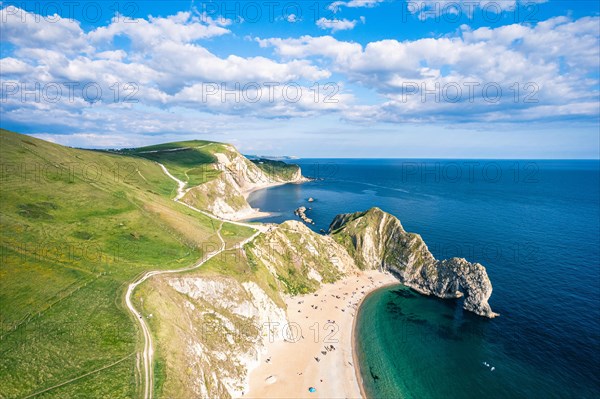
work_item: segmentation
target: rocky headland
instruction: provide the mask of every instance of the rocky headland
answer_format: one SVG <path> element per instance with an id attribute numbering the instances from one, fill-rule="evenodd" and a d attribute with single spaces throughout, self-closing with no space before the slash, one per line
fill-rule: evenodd
<path id="1" fill-rule="evenodd" d="M 188 189 L 183 199 L 184 202 L 199 209 L 205 210 L 221 218 L 232 220 L 247 219 L 263 215 L 248 204 L 247 197 L 252 191 L 289 183 L 302 183 L 310 180 L 303 176 L 300 166 L 265 160 L 253 162 L 244 157 L 234 146 L 224 145 L 222 149 L 214 154 L 217 161 L 207 167 L 219 173 L 217 177 L 202 184 Z"/>
<path id="2" fill-rule="evenodd" d="M 459 298 L 464 296 L 464 309 L 485 317 L 493 318 L 498 315 L 492 311 L 488 301 L 492 293 L 492 286 L 484 266 L 478 263 L 472 263 L 463 258 L 453 258 L 445 260 L 436 260 L 427 247 L 420 235 L 406 232 L 397 218 L 375 207 L 365 212 L 338 215 L 330 225 L 329 232 L 337 241 L 344 246 L 353 257 L 360 269 L 377 269 L 390 272 L 396 276 L 401 283 L 425 295 L 434 295 L 441 298 Z"/>
<path id="3" fill-rule="evenodd" d="M 248 274 L 228 277 L 210 275 L 165 277 L 160 295 L 171 298 L 180 315 L 188 320 L 181 325 L 209 326 L 214 335 L 199 334 L 192 328 L 187 334 L 181 328 L 179 342 L 186 342 L 187 364 L 194 364 L 195 374 L 203 377 L 190 378 L 189 384 L 194 394 L 238 397 L 247 392 L 258 395 L 279 395 L 293 387 L 301 394 L 305 384 L 318 378 L 319 373 L 331 373 L 330 381 L 352 377 L 346 366 L 334 367 L 337 357 L 323 356 L 321 346 L 302 341 L 302 345 L 290 343 L 284 333 L 287 323 L 300 323 L 304 336 L 308 337 L 310 325 L 316 320 L 334 321 L 346 329 L 341 347 L 350 348 L 351 327 L 360 299 L 377 287 L 397 281 L 423 294 L 446 298 L 464 297 L 464 309 L 488 318 L 496 317 L 488 302 L 493 289 L 484 266 L 459 258 L 436 260 L 418 234 L 406 232 L 397 218 L 377 208 L 363 212 L 338 215 L 331 224 L 328 235 L 317 234 L 300 221 L 288 221 L 259 236 L 243 248 L 236 256 L 236 267 Z M 355 381 L 343 386 L 328 384 L 319 387 L 327 394 L 356 395 Z M 265 331 L 265 326 L 272 322 L 279 327 L 275 331 Z M 340 360 L 344 365 L 353 359 L 344 355 Z M 292 377 L 298 380 L 293 383 L 288 381 Z M 286 361 L 291 358 L 297 359 L 292 363 Z M 252 326 L 241 330 L 238 326 Z M 214 265 L 222 262 L 216 259 Z"/>

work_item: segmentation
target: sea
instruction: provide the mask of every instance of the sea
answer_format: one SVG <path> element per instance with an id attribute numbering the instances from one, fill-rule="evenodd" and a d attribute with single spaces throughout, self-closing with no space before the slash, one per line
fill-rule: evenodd
<path id="1" fill-rule="evenodd" d="M 302 184 L 289 184 L 255 192 L 249 198 L 250 205 L 273 214 L 259 221 L 278 222 L 296 218 L 292 211 L 302 205 L 310 209 L 306 213 L 316 224 L 309 226 L 316 232 L 325 232 L 336 214 L 360 211 L 376 206 L 400 219 L 405 230 L 420 234 L 436 258 L 462 257 L 485 265 L 493 286 L 490 306 L 500 317 L 487 319 L 462 310 L 461 300 L 445 300 L 421 295 L 401 285 L 378 289 L 365 298 L 358 312 L 355 332 L 357 357 L 366 395 L 373 398 L 600 398 L 600 165 L 598 160 L 460 160 L 416 159 L 301 159 L 294 160 L 313 181 Z"/>

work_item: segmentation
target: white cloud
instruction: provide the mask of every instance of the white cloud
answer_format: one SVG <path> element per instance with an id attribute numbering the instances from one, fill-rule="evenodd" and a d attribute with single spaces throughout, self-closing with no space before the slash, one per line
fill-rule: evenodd
<path id="1" fill-rule="evenodd" d="M 193 106 L 185 96 L 176 95 L 202 82 L 232 85 L 239 84 L 271 82 L 281 84 L 292 82 L 315 82 L 332 76 L 328 70 L 315 66 L 308 60 L 299 59 L 281 62 L 261 56 L 243 57 L 233 54 L 226 57 L 218 57 L 200 44 L 201 40 L 230 32 L 218 25 L 227 25 L 223 20 L 202 19 L 198 16 L 183 12 L 169 17 L 129 20 L 116 16 L 108 26 L 98 28 L 87 33 L 83 32 L 77 24 L 63 19 L 59 25 L 50 25 L 48 29 L 60 29 L 51 36 L 66 35 L 67 39 L 75 37 L 70 43 L 80 52 L 70 53 L 51 45 L 35 30 L 21 29 L 24 24 L 18 19 L 20 10 L 13 13 L 6 39 L 17 46 L 13 56 L 0 60 L 4 74 L 17 81 L 30 82 L 30 86 L 37 82 L 43 85 L 71 82 L 79 82 L 79 100 L 55 105 L 71 110 L 85 103 L 80 88 L 88 83 L 98 87 L 103 92 L 102 101 L 110 104 L 115 90 L 131 83 L 139 87 L 136 98 L 143 104 L 175 108 L 180 100 L 189 106 Z M 112 43 L 112 39 L 118 36 L 127 36 L 132 45 L 117 49 Z M 3 106 L 5 110 L 15 108 L 20 104 L 8 101 Z M 47 107 L 49 104 L 24 104 L 33 108 Z M 46 29 L 44 24 L 34 24 L 35 28 L 42 31 Z M 207 105 L 199 102 L 195 107 L 202 108 Z M 236 107 L 222 107 L 228 112 Z M 289 104 L 290 108 L 298 108 L 298 104 Z"/>
<path id="2" fill-rule="evenodd" d="M 294 23 L 302 21 L 303 20 L 296 15 L 292 13 L 287 16 L 286 20 L 291 23 Z"/>
<path id="3" fill-rule="evenodd" d="M 474 122 L 503 120 L 513 122 L 565 117 L 597 118 L 599 39 L 599 17 L 573 19 L 557 17 L 531 25 L 516 24 L 497 27 L 473 29 L 463 25 L 455 34 L 446 37 L 399 41 L 394 39 L 380 40 L 364 44 L 339 40 L 330 35 L 293 38 L 256 38 L 262 56 L 240 56 L 234 52 L 224 55 L 211 51 L 203 41 L 229 34 L 227 20 L 202 18 L 198 13 L 180 13 L 170 17 L 141 19 L 126 23 L 122 17 L 115 18 L 107 25 L 85 33 L 78 23 L 64 19 L 56 23 L 37 22 L 31 26 L 19 18 L 34 15 L 14 10 L 2 10 L 8 22 L 1 38 L 15 46 L 0 61 L 4 80 L 43 84 L 77 82 L 79 92 L 70 100 L 65 94 L 60 102 L 22 100 L 19 93 L 0 103 L 3 119 L 17 123 L 59 124 L 58 128 L 80 132 L 117 131 L 120 127 L 139 132 L 186 129 L 198 121 L 193 118 L 180 123 L 177 116 L 188 112 L 258 118 L 295 118 L 332 114 L 354 121 L 383 121 L 392 122 L 447 121 Z M 466 96 L 467 85 L 472 82 L 497 85 L 504 91 L 500 103 L 487 102 L 480 89 L 471 102 Z M 337 102 L 314 101 L 314 85 L 318 81 L 320 89 L 331 80 L 338 84 Z M 359 21 L 321 19 L 321 27 L 334 31 L 354 28 Z M 430 100 L 456 85 L 462 88 L 463 96 L 458 102 Z M 92 82 L 103 91 L 99 102 L 81 93 L 81 87 Z M 293 83 L 301 95 L 298 101 L 290 101 L 284 85 Z M 137 84 L 133 103 L 121 101 L 132 91 L 124 90 L 129 83 Z M 255 98 L 253 82 L 263 87 L 259 101 L 249 101 L 244 95 Z M 522 100 L 532 90 L 528 83 L 534 83 L 536 103 L 527 103 Z M 128 37 L 130 44 L 116 46 L 115 37 Z M 513 101 L 514 83 L 519 83 L 519 101 Z M 272 82 L 276 84 L 270 99 L 265 84 Z M 201 90 L 211 84 L 211 95 L 206 98 Z M 116 102 L 112 99 L 117 88 L 119 96 Z M 266 48 L 273 48 L 273 55 L 266 54 Z"/>
<path id="4" fill-rule="evenodd" d="M 124 17 L 119 15 L 114 17 L 110 25 L 106 27 L 100 27 L 89 33 L 89 40 L 95 43 L 111 42 L 116 36 L 123 35 L 130 38 L 133 46 L 145 48 L 167 41 L 183 43 L 189 43 L 202 39 L 228 34 L 230 31 L 222 26 L 227 24 L 211 18 L 195 16 L 188 12 L 180 12 L 174 15 L 164 18 L 149 17 L 148 20 L 140 18 L 134 19 Z"/>
<path id="5" fill-rule="evenodd" d="M 387 100 L 371 107 L 355 108 L 348 115 L 396 122 L 404 120 L 455 119 L 465 118 L 477 120 L 554 118 L 562 115 L 595 117 L 598 113 L 590 105 L 597 101 L 598 90 L 597 61 L 600 57 L 599 28 L 600 17 L 586 17 L 574 21 L 564 16 L 540 22 L 534 26 L 512 25 L 472 30 L 465 26 L 457 36 L 451 37 L 418 39 L 413 41 L 384 40 L 368 43 L 365 47 L 357 43 L 340 41 L 330 36 L 318 37 L 304 36 L 298 39 L 257 39 L 261 47 L 273 46 L 276 53 L 285 58 L 305 57 L 323 63 L 323 57 L 330 62 L 329 67 L 333 72 L 344 75 L 350 82 L 375 90 Z M 503 92 L 498 102 L 493 102 L 483 89 L 494 91 L 498 86 Z M 449 100 L 448 90 L 454 89 L 458 85 L 463 92 L 456 103 Z M 472 83 L 474 92 L 472 102 L 468 91 Z M 428 91 L 438 92 L 432 95 Z"/>
<path id="6" fill-rule="evenodd" d="M 380 3 L 384 2 L 386 0 L 352 0 L 348 1 L 336 1 L 332 3 L 328 6 L 328 9 L 335 13 L 339 12 L 342 7 L 355 8 L 371 8 L 376 6 Z"/>
<path id="7" fill-rule="evenodd" d="M 329 29 L 333 33 L 344 30 L 351 30 L 355 27 L 358 22 L 357 20 L 339 19 L 327 19 L 323 17 L 316 21 L 316 25 L 320 28 L 324 30 Z"/>
<path id="8" fill-rule="evenodd" d="M 362 47 L 359 43 L 340 41 L 331 36 L 320 36 L 318 37 L 306 36 L 295 39 L 271 38 L 265 39 L 257 38 L 256 40 L 262 48 L 272 46 L 279 55 L 286 58 L 304 58 L 317 55 L 326 57 L 334 60 L 334 65 L 338 65 L 350 62 L 350 58 L 359 56 L 362 52 Z"/>
<path id="9" fill-rule="evenodd" d="M 118 49 L 119 50 L 108 51 L 98 52 L 96 55 L 97 58 L 110 60 L 115 61 L 121 61 L 125 58 L 127 54 L 124 50 Z"/>
<path id="10" fill-rule="evenodd" d="M 10 57 L 5 57 L 7 58 L 0 59 L 0 69 L 3 75 L 11 75 L 15 74 L 17 75 L 21 75 L 32 72 L 34 68 L 28 64 L 18 59 Z"/>
<path id="11" fill-rule="evenodd" d="M 89 44 L 83 31 L 80 26 L 79 22 L 62 18 L 57 15 L 42 17 L 13 6 L 8 6 L 0 9 L 0 19 L 2 26 L 2 41 L 6 41 L 16 46 L 25 48 L 32 47 L 37 47 L 51 49 L 56 49 L 69 54 L 73 54 L 77 52 L 86 52 L 93 51 L 93 47 Z"/>

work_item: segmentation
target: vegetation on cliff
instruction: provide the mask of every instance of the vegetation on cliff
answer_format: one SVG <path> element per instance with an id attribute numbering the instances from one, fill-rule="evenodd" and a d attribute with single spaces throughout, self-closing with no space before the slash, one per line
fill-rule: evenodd
<path id="1" fill-rule="evenodd" d="M 461 258 L 453 258 L 441 261 L 434 259 L 420 235 L 406 232 L 398 219 L 378 208 L 373 208 L 365 212 L 338 215 L 330 225 L 330 232 L 337 241 L 345 247 L 362 269 L 380 269 L 389 271 L 395 274 L 403 284 L 407 285 L 424 294 L 447 298 L 465 297 L 463 308 L 485 317 L 493 317 L 497 315 L 490 308 L 488 300 L 492 292 L 492 286 L 484 267 L 478 263 L 471 263 Z"/>
<path id="2" fill-rule="evenodd" d="M 252 160 L 253 163 L 262 170 L 265 174 L 269 176 L 276 181 L 281 180 L 295 180 L 298 174 L 299 170 L 298 165 L 292 164 L 287 163 L 282 161 L 265 159 L 266 158 L 261 158 Z"/>

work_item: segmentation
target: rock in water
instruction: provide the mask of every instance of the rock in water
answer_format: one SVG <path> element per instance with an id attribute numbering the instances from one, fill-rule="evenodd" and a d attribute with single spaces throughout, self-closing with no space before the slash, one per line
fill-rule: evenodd
<path id="1" fill-rule="evenodd" d="M 362 269 L 383 269 L 391 272 L 405 285 L 427 295 L 431 294 L 443 298 L 456 298 L 465 296 L 464 309 L 489 318 L 497 316 L 491 309 L 488 300 L 492 293 L 492 286 L 484 266 L 478 263 L 472 263 L 462 258 L 453 258 L 441 261 L 434 258 L 420 235 L 406 232 L 397 218 L 376 207 L 367 211 L 348 214 L 342 214 L 335 217 L 330 226 L 329 233 L 352 254 L 358 266 Z"/>
<path id="2" fill-rule="evenodd" d="M 301 206 L 294 211 L 295 216 L 296 215 L 306 223 L 309 224 L 314 224 L 314 221 L 306 216 L 306 211 L 307 211 L 306 207 L 302 206 Z"/>

